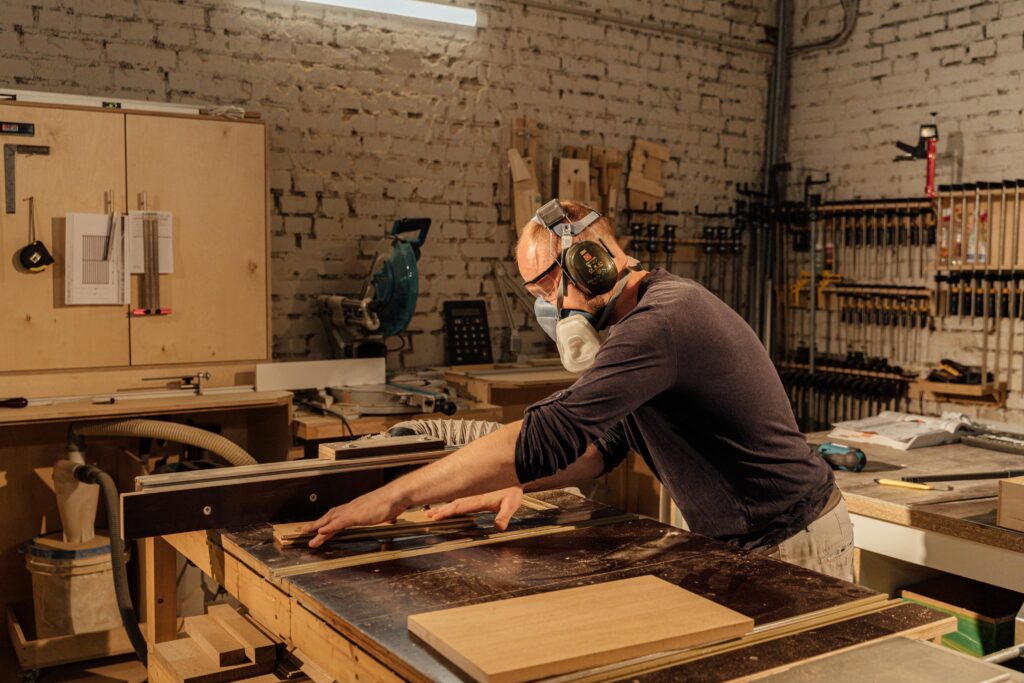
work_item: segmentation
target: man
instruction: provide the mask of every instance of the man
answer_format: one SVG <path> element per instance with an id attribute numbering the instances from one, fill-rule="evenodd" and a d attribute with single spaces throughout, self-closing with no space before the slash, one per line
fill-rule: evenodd
<path id="1" fill-rule="evenodd" d="M 497 511 L 496 525 L 503 529 L 526 491 L 573 485 L 604 474 L 623 460 L 630 448 L 639 452 L 670 493 L 692 531 L 852 581 L 852 529 L 846 508 L 827 463 L 811 451 L 798 428 L 781 381 L 759 339 L 736 313 L 700 285 L 659 270 L 648 272 L 635 267 L 615 241 L 611 223 L 579 203 L 554 201 L 525 227 L 516 250 L 520 273 L 538 300 L 540 323 L 556 338 L 564 364 L 591 364 L 573 385 L 528 408 L 522 421 L 512 423 L 442 459 L 331 511 L 305 528 L 318 534 L 309 545 L 316 547 L 342 528 L 391 520 L 408 507 L 464 497 L 432 511 L 435 518 L 482 510 Z M 590 279 L 602 258 L 612 273 L 611 280 L 595 288 Z M 610 330 L 598 349 L 592 324 Z"/>

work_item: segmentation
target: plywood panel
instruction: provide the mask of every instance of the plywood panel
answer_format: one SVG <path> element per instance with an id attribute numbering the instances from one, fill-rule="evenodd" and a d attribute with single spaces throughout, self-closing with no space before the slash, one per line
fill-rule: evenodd
<path id="1" fill-rule="evenodd" d="M 648 575 L 633 578 L 408 616 L 409 629 L 477 680 L 500 683 L 530 680 L 611 663 L 656 652 L 699 645 L 744 635 L 753 629 L 752 619 L 656 577 Z"/>
<path id="2" fill-rule="evenodd" d="M 255 360 L 268 358 L 268 319 L 265 133 L 262 123 L 127 115 L 126 128 L 128 193 L 132 210 L 139 192 L 146 192 L 148 209 L 173 213 L 174 273 L 160 276 L 161 305 L 172 309 L 172 315 L 131 318 L 131 363 L 137 365 L 208 361 Z"/>
<path id="3" fill-rule="evenodd" d="M 125 208 L 124 153 L 124 115 L 110 112 L 90 112 L 0 104 L 0 120 L 35 123 L 35 137 L 0 136 L 0 144 L 49 145 L 50 155 L 15 155 L 16 213 L 7 214 L 0 199 L 0 324 L 0 336 L 4 341 L 4 350 L 0 357 L 0 372 L 125 365 L 129 362 L 127 306 L 64 306 L 63 222 L 66 212 L 104 212 L 104 192 L 114 190 L 116 208 Z M 22 200 L 34 196 L 36 233 L 57 260 L 55 264 L 39 274 L 23 270 L 17 260 L 17 251 L 28 243 L 28 203 Z"/>

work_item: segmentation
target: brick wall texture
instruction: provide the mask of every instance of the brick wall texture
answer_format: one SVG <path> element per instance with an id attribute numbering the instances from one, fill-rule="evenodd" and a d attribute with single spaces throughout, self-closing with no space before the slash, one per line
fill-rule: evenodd
<path id="1" fill-rule="evenodd" d="M 260 112 L 270 125 L 272 269 L 274 355 L 280 359 L 323 358 L 329 351 L 313 308 L 316 294 L 355 292 L 379 240 L 396 217 L 430 216 L 435 222 L 421 259 L 421 296 L 405 350 L 390 363 L 410 367 L 443 362 L 441 301 L 485 297 L 497 341 L 506 326 L 490 275 L 493 260 L 509 258 L 513 246 L 506 155 L 513 116 L 531 116 L 541 124 L 541 176 L 547 179 L 551 153 L 566 145 L 601 145 L 627 150 L 635 136 L 669 145 L 674 156 L 665 169 L 668 208 L 725 205 L 735 183 L 757 181 L 762 156 L 766 87 L 771 55 L 603 21 L 604 17 L 764 44 L 764 26 L 774 24 L 772 0 L 574 0 L 561 3 L 591 16 L 570 16 L 505 0 L 478 1 L 479 28 L 452 27 L 286 0 L 4 0 L 0 18 L 0 83 L 19 88 L 175 102 L 239 106 Z M 528 351 L 543 349 L 543 335 L 518 311 Z"/>
<path id="2" fill-rule="evenodd" d="M 816 52 L 793 58 L 788 154 L 799 179 L 810 169 L 831 171 L 833 183 L 825 193 L 826 199 L 923 196 L 925 162 L 894 162 L 896 140 L 915 144 L 919 125 L 930 121 L 930 112 L 937 112 L 940 131 L 937 165 L 938 183 L 985 181 L 1024 177 L 1020 151 L 1024 146 L 1024 3 L 1017 0 L 986 1 L 948 0 L 861 0 L 857 26 L 846 46 L 825 52 Z M 958 324 L 955 318 L 924 340 L 927 360 L 950 357 L 973 363 L 980 363 L 982 324 Z M 833 1 L 797 2 L 795 42 L 828 36 L 841 23 L 842 15 Z M 1021 394 L 1021 329 L 1018 325 L 1008 411 L 970 411 L 995 419 L 1024 417 L 1024 398 Z M 964 405 L 925 403 L 926 411 L 964 410 Z M 1004 350 L 1009 340 L 1008 324 L 1002 329 Z"/>

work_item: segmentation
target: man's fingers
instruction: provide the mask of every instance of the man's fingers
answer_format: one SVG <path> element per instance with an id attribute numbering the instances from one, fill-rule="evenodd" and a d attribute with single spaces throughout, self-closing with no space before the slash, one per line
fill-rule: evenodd
<path id="1" fill-rule="evenodd" d="M 510 495 L 504 497 L 501 501 L 499 509 L 495 519 L 495 526 L 502 531 L 506 530 L 513 514 L 517 511 L 521 500 L 516 497 Z"/>
<path id="2" fill-rule="evenodd" d="M 334 532 L 330 532 L 328 533 L 318 533 L 308 544 L 310 548 L 318 548 L 334 536 Z"/>
<path id="3" fill-rule="evenodd" d="M 333 511 L 333 510 L 327 513 L 320 518 L 304 525 L 299 529 L 304 533 L 310 533 L 315 531 L 327 523 Z"/>

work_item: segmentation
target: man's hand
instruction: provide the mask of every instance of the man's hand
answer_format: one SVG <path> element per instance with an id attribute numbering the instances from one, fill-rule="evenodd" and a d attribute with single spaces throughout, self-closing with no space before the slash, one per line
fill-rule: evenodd
<path id="1" fill-rule="evenodd" d="M 435 508 L 430 508 L 426 513 L 429 518 L 436 520 L 441 520 L 457 515 L 479 512 L 496 512 L 495 525 L 501 531 L 506 529 L 512 516 L 520 506 L 524 494 L 522 487 L 513 486 L 501 490 L 479 495 L 461 498 Z"/>
<path id="2" fill-rule="evenodd" d="M 333 508 L 320 518 L 302 527 L 303 533 L 317 533 L 309 543 L 309 547 L 318 548 L 335 534 L 344 529 L 355 526 L 367 526 L 395 520 L 404 510 L 401 506 L 389 501 L 388 497 L 379 489 L 355 499 L 346 504 Z"/>

